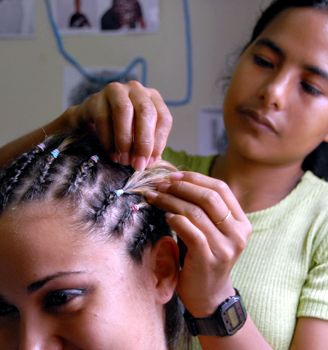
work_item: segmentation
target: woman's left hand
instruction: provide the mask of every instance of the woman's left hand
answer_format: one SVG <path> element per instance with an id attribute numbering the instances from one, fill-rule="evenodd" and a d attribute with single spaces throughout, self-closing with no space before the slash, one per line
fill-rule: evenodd
<path id="1" fill-rule="evenodd" d="M 171 175 L 171 181 L 159 185 L 158 192 L 147 193 L 146 197 L 149 202 L 167 211 L 167 222 L 187 247 L 187 251 L 182 269 L 179 276 L 177 291 L 185 307 L 196 317 L 204 317 L 213 313 L 218 305 L 227 297 L 235 294 L 230 277 L 232 268 L 246 245 L 251 232 L 251 225 L 232 192 L 224 182 L 201 174 L 190 172 L 178 172 Z"/>

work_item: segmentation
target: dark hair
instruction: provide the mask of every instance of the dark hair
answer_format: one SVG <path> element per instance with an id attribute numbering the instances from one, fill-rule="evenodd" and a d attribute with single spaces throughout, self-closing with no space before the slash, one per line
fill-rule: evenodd
<path id="1" fill-rule="evenodd" d="M 162 236 L 173 235 L 166 222 L 164 212 L 146 203 L 142 195 L 144 190 L 154 188 L 157 182 L 174 169 L 167 164 L 162 164 L 143 172 L 136 172 L 130 167 L 124 166 L 111 162 L 103 151 L 95 136 L 80 132 L 70 135 L 60 135 L 47 138 L 44 142 L 21 156 L 0 173 L 0 215 L 8 209 L 18 205 L 36 201 L 65 201 L 74 211 L 74 219 L 78 225 L 84 227 L 89 234 L 97 234 L 105 237 L 127 237 L 127 249 L 132 259 L 137 263 L 141 263 L 144 247 L 154 245 Z M 182 326 L 180 306 L 175 294 L 172 299 L 165 305 L 166 316 L 165 331 L 169 348 L 173 350 Z"/>
<path id="2" fill-rule="evenodd" d="M 282 12 L 290 8 L 300 8 L 305 7 L 323 10 L 327 10 L 328 15 L 328 0 L 275 0 L 262 12 L 254 28 L 250 39 L 244 48 L 246 48 L 258 37 L 271 21 L 275 18 Z M 309 170 L 319 177 L 328 181 L 328 145 L 326 142 L 322 142 L 319 146 L 310 153 L 303 161 L 302 167 L 304 171 Z"/>

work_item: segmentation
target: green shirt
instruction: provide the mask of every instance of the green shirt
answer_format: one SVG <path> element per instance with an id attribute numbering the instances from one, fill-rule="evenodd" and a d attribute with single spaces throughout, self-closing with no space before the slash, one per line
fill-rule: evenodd
<path id="1" fill-rule="evenodd" d="M 232 278 L 234 285 L 242 295 L 248 312 L 262 334 L 275 350 L 285 350 L 289 349 L 296 323 L 298 317 L 313 317 L 328 320 L 328 183 L 318 178 L 310 172 L 306 172 L 299 183 L 290 194 L 277 204 L 267 209 L 247 214 L 253 228 L 253 232 L 246 248 L 235 265 L 232 272 Z M 173 163 L 182 169 L 201 172 L 208 175 L 214 157 L 189 156 L 185 153 L 167 150 L 163 158 Z M 183 157 L 188 161 L 183 163 Z"/>

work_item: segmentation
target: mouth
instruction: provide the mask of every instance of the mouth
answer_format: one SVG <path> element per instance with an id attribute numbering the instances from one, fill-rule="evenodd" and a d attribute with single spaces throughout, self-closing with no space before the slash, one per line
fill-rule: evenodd
<path id="1" fill-rule="evenodd" d="M 251 125 L 252 125 L 257 128 L 261 128 L 262 130 L 266 130 L 272 133 L 277 134 L 278 134 L 278 131 L 276 125 L 272 121 L 269 116 L 266 115 L 266 114 L 251 108 L 245 107 L 241 107 L 237 109 L 240 114 L 247 118 Z"/>

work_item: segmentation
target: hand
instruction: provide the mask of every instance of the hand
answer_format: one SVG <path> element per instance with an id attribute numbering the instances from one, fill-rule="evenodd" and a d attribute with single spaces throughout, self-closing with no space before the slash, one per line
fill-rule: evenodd
<path id="1" fill-rule="evenodd" d="M 96 132 L 101 142 L 114 161 L 127 165 L 131 165 L 137 170 L 142 170 L 149 164 L 160 158 L 166 144 L 168 136 L 172 126 L 172 117 L 159 92 L 153 89 L 145 87 L 136 81 L 131 81 L 126 84 L 114 82 L 107 85 L 104 89 L 88 98 L 85 102 L 80 105 L 71 107 L 67 112 L 69 120 L 69 125 L 73 128 L 84 126 L 92 127 Z"/>
<path id="2" fill-rule="evenodd" d="M 170 183 L 162 183 L 158 188 L 158 192 L 152 192 L 145 194 L 148 201 L 168 212 L 167 219 L 169 224 L 186 245 L 187 251 L 183 267 L 180 273 L 177 291 L 186 308 L 196 317 L 203 317 L 211 315 L 222 301 L 228 297 L 235 294 L 230 277 L 231 270 L 247 243 L 251 230 L 251 225 L 233 194 L 227 185 L 221 181 L 200 174 L 189 172 L 172 173 Z"/>

